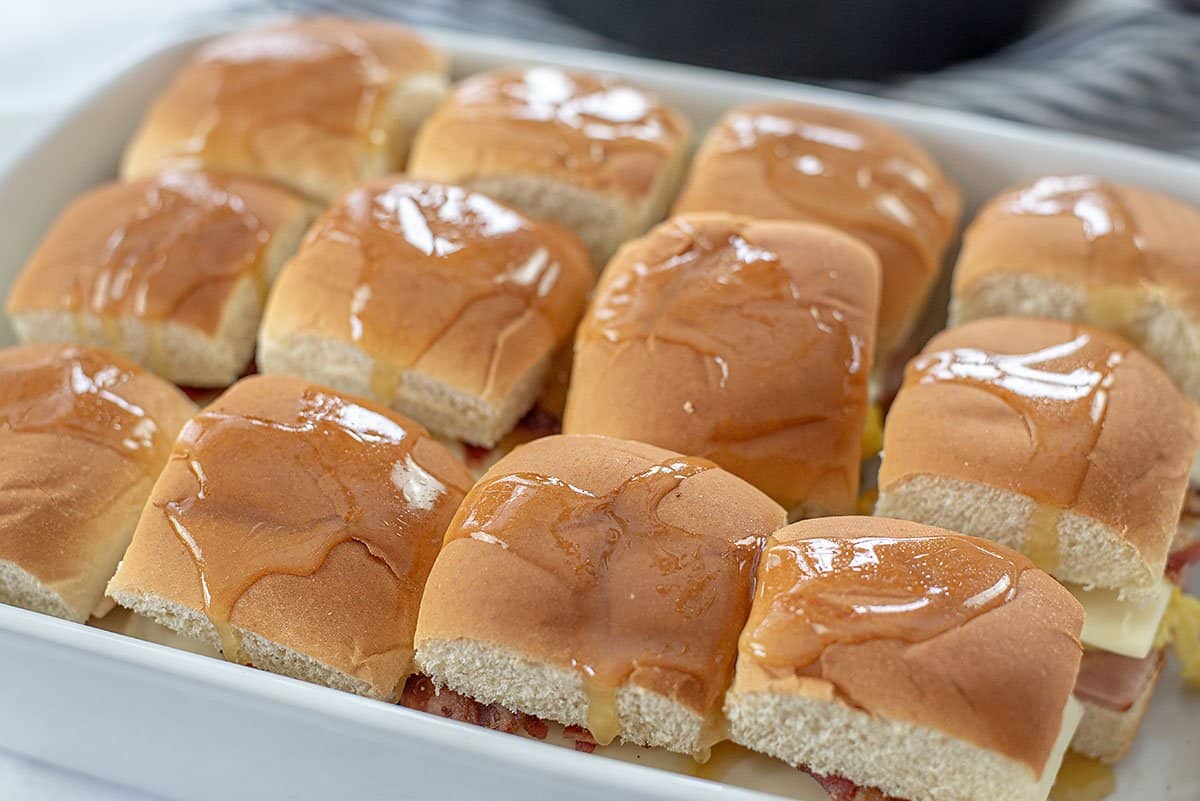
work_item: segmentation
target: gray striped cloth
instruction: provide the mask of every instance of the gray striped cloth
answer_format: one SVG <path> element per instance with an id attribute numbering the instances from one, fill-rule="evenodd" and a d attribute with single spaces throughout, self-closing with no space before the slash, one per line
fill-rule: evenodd
<path id="1" fill-rule="evenodd" d="M 1145 8 L 1112 12 L 1041 30 L 987 58 L 962 64 L 931 74 L 897 78 L 885 83 L 839 82 L 838 87 L 1074 131 L 1200 156 L 1200 16 L 1167 8 Z M 267 0 L 245 3 L 240 9 L 249 13 L 270 9 L 295 13 L 329 12 L 381 16 L 416 24 L 616 51 L 626 50 L 622 45 L 577 27 L 534 0 Z M 1177 5 L 1195 5 L 1198 0 L 1185 0 Z"/>

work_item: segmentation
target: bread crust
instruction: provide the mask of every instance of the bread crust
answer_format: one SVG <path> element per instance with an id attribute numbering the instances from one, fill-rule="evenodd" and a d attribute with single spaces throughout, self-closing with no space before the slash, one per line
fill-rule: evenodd
<path id="1" fill-rule="evenodd" d="M 672 213 L 725 212 L 764 219 L 793 220 L 828 224 L 859 238 L 877 252 L 884 272 L 878 343 L 880 354 L 892 353 L 903 342 L 923 312 L 928 294 L 940 271 L 945 252 L 954 236 L 962 202 L 959 192 L 922 147 L 893 128 L 847 111 L 790 102 L 754 103 L 731 110 L 711 129 L 698 151 Z"/>
<path id="2" fill-rule="evenodd" d="M 597 434 L 642 441 L 709 459 L 753 484 L 797 516 L 848 513 L 856 509 L 862 433 L 868 406 L 867 380 L 874 346 L 880 279 L 878 261 L 866 246 L 831 228 L 801 223 L 754 220 L 722 214 L 696 214 L 673 218 L 621 248 L 607 268 L 576 335 L 574 364 L 564 420 L 566 434 Z"/>

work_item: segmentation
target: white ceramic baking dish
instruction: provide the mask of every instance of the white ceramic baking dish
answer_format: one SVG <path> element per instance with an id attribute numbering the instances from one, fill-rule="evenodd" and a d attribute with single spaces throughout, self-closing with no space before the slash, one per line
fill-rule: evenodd
<path id="1" fill-rule="evenodd" d="M 542 798 L 747 801 L 767 795 L 670 772 L 578 753 L 430 716 L 192 654 L 0 605 L 0 747 L 174 798 L 375 799 L 489 798 L 495 801 Z M 555 47 L 430 31 L 451 54 L 458 74 L 519 62 L 538 62 L 627 75 L 688 112 L 700 131 L 731 105 L 758 99 L 795 99 L 825 103 L 871 114 L 906 130 L 925 143 L 965 191 L 970 209 L 1009 184 L 1044 173 L 1081 171 L 1143 184 L 1200 204 L 1200 162 L 1110 143 L 949 112 L 758 78 Z M 0 178 L 0 295 L 6 290 L 57 212 L 79 191 L 114 176 L 119 155 L 150 99 L 202 40 L 198 38 L 156 53 L 97 91 Z M 1200 694 L 1184 692 L 1173 669 L 1164 678 L 1134 752 L 1119 768 L 1117 801 L 1196 801 L 1200 794 Z M 759 785 L 765 772 L 781 775 L 768 764 L 742 766 L 738 779 Z M 806 778 L 794 773 L 797 796 L 819 798 Z M 0 345 L 13 341 L 7 322 L 0 321 Z"/>

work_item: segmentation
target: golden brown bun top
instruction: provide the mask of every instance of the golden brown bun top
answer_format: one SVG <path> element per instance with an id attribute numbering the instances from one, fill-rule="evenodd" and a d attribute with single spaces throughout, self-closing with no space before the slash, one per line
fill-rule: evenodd
<path id="1" fill-rule="evenodd" d="M 314 17 L 266 28 L 233 33 L 207 44 L 175 77 L 149 110 L 126 154 L 122 175 L 142 178 L 165 167 L 192 169 L 204 166 L 271 178 L 316 196 L 326 196 L 330 187 L 344 188 L 345 182 L 360 174 L 364 154 L 391 148 L 393 112 L 388 107 L 393 88 L 414 76 L 446 73 L 445 58 L 438 50 L 405 27 L 384 22 L 331 17 Z"/>
<path id="2" fill-rule="evenodd" d="M 1161 369 L 1115 334 L 1066 322 L 1020 318 L 988 318 L 950 329 L 936 336 L 908 366 L 902 387 L 887 419 L 879 484 L 884 491 L 910 477 L 930 475 L 981 483 L 1029 496 L 1044 506 L 1088 516 L 1122 533 L 1139 551 L 1154 575 L 1161 573 L 1175 531 L 1197 443 L 1196 420 L 1191 406 Z M 1053 573 L 1058 558 L 1052 543 L 1048 553 L 1031 554 L 1041 566 Z"/>
<path id="3" fill-rule="evenodd" d="M 150 499 L 112 591 L 150 592 L 205 614 L 223 637 L 227 658 L 236 658 L 229 636 L 231 622 L 352 674 L 368 664 L 387 694 L 408 672 L 411 661 L 411 637 L 425 577 L 438 551 L 444 529 L 472 480 L 463 465 L 416 423 L 381 406 L 285 376 L 255 376 L 241 380 L 184 426 Z M 327 601 L 329 592 L 337 599 L 337 618 L 347 617 L 337 630 L 307 610 Z M 388 605 L 378 606 L 381 591 Z"/>
<path id="4" fill-rule="evenodd" d="M 345 194 L 312 226 L 301 249 L 278 279 L 264 323 L 267 336 L 280 338 L 300 332 L 350 342 L 374 357 L 395 378 L 410 367 L 435 375 L 491 402 L 502 401 L 515 381 L 568 338 L 582 310 L 593 275 L 586 251 L 575 235 L 553 224 L 536 222 L 486 196 L 457 187 L 391 176 L 363 185 Z"/>
<path id="5" fill-rule="evenodd" d="M 1082 606 L 1062 587 L 1020 554 L 990 542 L 917 523 L 870 517 L 843 517 L 804 521 L 778 531 L 768 539 L 758 570 L 758 582 L 751 614 L 739 642 L 737 692 L 764 690 L 838 700 L 878 717 L 929 727 L 1024 762 L 1039 776 L 1058 736 L 1063 711 L 1072 690 L 1081 658 Z"/>
<path id="6" fill-rule="evenodd" d="M 1143 284 L 1162 285 L 1194 312 L 1200 303 L 1200 211 L 1170 197 L 1132 186 L 1111 183 L 1092 176 L 1047 176 L 998 195 L 985 206 L 968 229 L 954 273 L 954 292 L 962 292 L 988 276 L 1008 274 L 1033 274 L 1096 290 L 1108 288 L 1118 292 Z M 1107 321 L 1095 318 L 1092 322 L 1101 326 Z"/>
<path id="7" fill-rule="evenodd" d="M 108 318 L 136 317 L 146 320 L 167 320 L 213 334 L 222 320 L 228 298 L 242 278 L 253 277 L 265 299 L 267 283 L 265 256 L 271 239 L 280 228 L 306 213 L 306 201 L 289 192 L 258 181 L 208 173 L 167 172 L 146 180 L 105 184 L 78 197 L 64 210 L 26 266 L 8 296 L 8 314 L 48 311 L 95 315 Z"/>
<path id="8" fill-rule="evenodd" d="M 703 715 L 717 710 L 733 668 L 737 637 L 749 608 L 755 562 L 764 537 L 784 523 L 784 511 L 754 488 L 708 462 L 640 443 L 600 437 L 552 436 L 519 447 L 496 463 L 471 490 L 446 534 L 446 543 L 427 584 L 416 640 L 466 638 L 512 649 L 532 660 L 580 670 L 592 693 L 610 690 L 628 681 L 669 697 Z"/>
<path id="9" fill-rule="evenodd" d="M 608 266 L 577 334 L 576 357 L 564 423 L 566 433 L 592 433 L 645 441 L 712 460 L 761 489 L 785 507 L 811 514 L 853 512 L 857 493 L 862 430 L 868 404 L 867 379 L 873 354 L 880 281 L 878 261 L 867 247 L 832 228 L 793 222 L 752 220 L 721 214 L 696 214 L 671 219 L 621 249 Z"/>
<path id="10" fill-rule="evenodd" d="M 93 519 L 109 513 L 112 503 L 141 503 L 124 495 L 141 483 L 148 487 L 166 460 L 175 434 L 195 408 L 177 388 L 128 361 L 98 349 L 69 345 L 27 345 L 0 349 L 0 560 L 14 561 L 46 583 L 53 584 L 94 573 L 100 566 L 85 561 L 95 555 L 87 540 L 96 534 L 89 526 Z"/>
<path id="11" fill-rule="evenodd" d="M 890 127 L 842 110 L 789 102 L 756 103 L 732 110 L 713 127 L 701 146 L 673 212 L 721 211 L 765 219 L 797 220 L 830 224 L 862 239 L 879 254 L 884 276 L 880 330 L 881 352 L 889 352 L 899 344 L 923 308 L 926 292 L 938 273 L 945 249 L 953 237 L 961 206 L 961 196 L 922 147 Z"/>
<path id="12" fill-rule="evenodd" d="M 474 75 L 462 81 L 423 127 L 415 143 L 409 169 L 414 175 L 452 181 L 464 181 L 479 175 L 528 173 L 552 177 L 583 187 L 638 200 L 648 197 L 670 159 L 685 147 L 691 133 L 687 119 L 641 88 L 619 79 L 540 66 L 521 69 L 503 69 Z"/>

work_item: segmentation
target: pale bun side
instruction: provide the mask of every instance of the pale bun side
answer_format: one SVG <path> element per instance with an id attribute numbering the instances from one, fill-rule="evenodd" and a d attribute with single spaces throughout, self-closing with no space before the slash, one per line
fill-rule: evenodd
<path id="1" fill-rule="evenodd" d="M 1161 677 L 1162 665 L 1161 660 L 1158 669 L 1130 708 L 1123 710 L 1115 710 L 1084 699 L 1079 699 L 1083 708 L 1083 716 L 1071 744 L 1071 750 L 1087 757 L 1111 764 L 1122 760 L 1133 745 L 1153 695 Z"/>
<path id="2" fill-rule="evenodd" d="M 114 368 L 128 373 L 130 380 L 109 390 L 125 403 L 141 408 L 158 429 L 153 435 L 156 448 L 145 463 L 134 464 L 121 456 L 129 432 L 110 426 L 107 431 L 93 430 L 95 441 L 61 425 L 31 432 L 0 426 L 0 601 L 79 622 L 85 621 L 103 598 L 105 588 L 134 532 L 135 524 L 176 433 L 196 408 L 176 387 L 116 356 L 89 348 L 38 344 L 0 349 L 0 370 L 22 370 L 59 363 L 61 354 L 80 353 L 85 374 Z M 54 413 L 54 408 L 33 406 L 24 414 L 31 420 Z M 46 400 L 52 407 L 63 408 L 61 395 Z"/>

